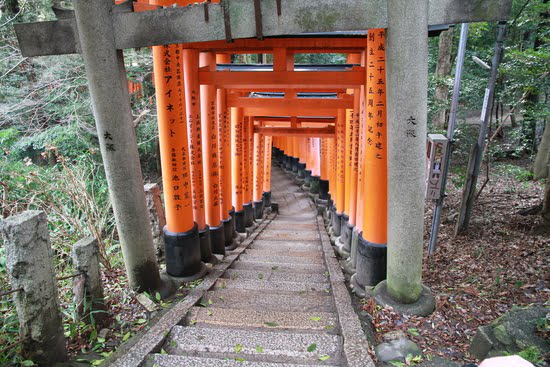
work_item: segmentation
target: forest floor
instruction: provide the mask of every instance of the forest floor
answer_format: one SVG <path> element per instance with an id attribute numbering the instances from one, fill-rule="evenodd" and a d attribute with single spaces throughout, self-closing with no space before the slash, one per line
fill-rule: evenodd
<path id="1" fill-rule="evenodd" d="M 434 293 L 437 302 L 436 311 L 428 318 L 400 316 L 388 308 L 380 308 L 368 301 L 363 307 L 374 317 L 373 323 L 379 337 L 388 331 L 401 330 L 422 349 L 425 355 L 435 355 L 461 362 L 471 362 L 476 361 L 467 353 L 470 342 L 479 326 L 489 323 L 515 306 L 524 306 L 532 304 L 543 304 L 550 299 L 550 276 L 548 269 L 550 250 L 550 235 L 533 236 L 529 234 L 541 216 L 518 214 L 522 210 L 540 204 L 543 196 L 543 183 L 527 180 L 527 163 L 515 160 L 496 164 L 491 170 L 490 179 L 475 204 L 467 235 L 454 236 L 454 230 L 461 197 L 463 177 L 451 173 L 447 191 L 448 195 L 443 211 L 437 250 L 433 256 L 424 258 L 423 281 Z M 425 215 L 425 244 L 428 240 L 432 217 L 433 204 L 429 203 Z M 477 183 L 479 188 L 485 180 L 484 172 Z"/>

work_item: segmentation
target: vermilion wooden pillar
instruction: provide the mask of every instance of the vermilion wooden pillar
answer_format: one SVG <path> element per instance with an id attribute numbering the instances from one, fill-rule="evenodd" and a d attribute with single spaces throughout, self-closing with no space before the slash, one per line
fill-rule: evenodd
<path id="1" fill-rule="evenodd" d="M 227 91 L 222 88 L 217 88 L 217 103 L 218 125 L 219 130 L 218 134 L 218 138 L 220 170 L 220 178 L 219 182 L 221 203 L 220 208 L 220 217 L 224 226 L 224 237 L 226 250 L 233 250 L 239 244 L 234 240 L 235 234 L 234 210 L 232 196 L 232 186 L 231 177 L 232 173 L 231 150 L 231 124 L 227 104 Z M 231 58 L 229 54 L 216 54 L 216 64 L 227 64 L 231 63 Z"/>
<path id="2" fill-rule="evenodd" d="M 235 209 L 235 221 L 236 231 L 240 233 L 246 233 L 243 204 L 243 179 L 242 174 L 243 162 L 243 130 L 244 118 L 242 108 L 237 108 L 231 107 L 231 134 L 232 180 L 232 198 L 233 206 Z"/>
<path id="3" fill-rule="evenodd" d="M 186 110 L 184 90 L 182 49 L 180 45 L 152 46 L 154 76 L 159 132 L 159 138 L 166 219 L 167 223 L 164 230 L 166 270 L 169 275 L 183 278 L 187 281 L 191 281 L 200 277 L 204 274 L 206 269 L 201 261 L 201 253 L 198 228 L 194 220 L 192 205 L 192 190 L 189 160 L 188 134 L 186 120 Z M 149 2 L 153 5 L 171 6 L 174 1 L 157 0 Z"/>
<path id="4" fill-rule="evenodd" d="M 365 101 L 365 144 L 363 171 L 359 174 L 363 176 L 358 189 L 364 192 L 361 221 L 363 230 L 357 245 L 357 270 L 353 280 L 354 289 L 360 294 L 365 293 L 364 288 L 374 286 L 386 278 L 387 242 L 387 168 L 386 123 L 385 33 L 385 29 L 371 29 L 369 33 L 367 49 L 367 71 Z"/>
<path id="5" fill-rule="evenodd" d="M 264 176 L 263 187 L 264 207 L 271 207 L 271 176 L 272 154 L 272 150 L 274 137 L 270 136 L 265 136 L 264 147 Z"/>
<path id="6" fill-rule="evenodd" d="M 264 210 L 263 192 L 264 176 L 264 156 L 265 152 L 264 145 L 264 136 L 258 133 L 254 133 L 253 138 L 254 153 L 253 176 L 253 190 L 254 212 L 254 219 L 262 219 Z"/>
<path id="7" fill-rule="evenodd" d="M 200 89 L 201 125 L 204 181 L 205 203 L 205 216 L 206 224 L 209 228 L 211 249 L 214 254 L 225 255 L 225 243 L 224 228 L 221 222 L 220 207 L 221 209 L 220 190 L 220 178 L 219 135 L 218 116 L 216 109 L 216 87 L 213 85 L 201 85 Z M 199 67 L 206 68 L 211 71 L 216 71 L 216 60 L 214 52 L 200 52 Z"/>
<path id="8" fill-rule="evenodd" d="M 190 150 L 191 182 L 193 199 L 192 201 L 194 218 L 198 225 L 199 229 L 199 236 L 201 243 L 201 260 L 207 262 L 216 262 L 216 258 L 212 253 L 209 232 L 205 217 L 205 202 L 204 185 L 203 162 L 201 125 L 200 87 L 198 78 L 199 58 L 199 54 L 197 50 L 191 49 L 183 49 L 183 70 L 185 89 L 186 113 L 187 118 L 188 138 Z"/>
<path id="9" fill-rule="evenodd" d="M 252 168 L 253 162 L 252 158 L 253 150 L 253 139 L 252 118 L 245 115 L 243 127 L 243 149 L 242 170 L 243 174 L 242 178 L 243 182 L 243 204 L 245 219 L 245 227 L 251 227 L 254 223 L 254 218 L 252 194 L 253 193 L 252 186 L 253 182 L 252 177 Z"/>

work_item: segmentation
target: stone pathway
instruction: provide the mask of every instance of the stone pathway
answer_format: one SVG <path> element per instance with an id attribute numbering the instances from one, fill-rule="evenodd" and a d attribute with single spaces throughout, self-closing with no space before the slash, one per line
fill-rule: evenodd
<path id="1" fill-rule="evenodd" d="M 143 362 L 147 366 L 210 366 L 230 367 L 234 366 L 283 367 L 322 365 L 327 366 L 374 366 L 369 356 L 367 342 L 354 311 L 339 267 L 320 217 L 308 196 L 279 167 L 274 167 L 272 177 L 272 199 L 279 204 L 279 213 L 270 215 L 242 245 L 226 257 L 196 290 L 200 294 L 191 294 L 143 336 L 145 347 L 139 342 L 113 364 L 121 366 L 136 366 Z"/>

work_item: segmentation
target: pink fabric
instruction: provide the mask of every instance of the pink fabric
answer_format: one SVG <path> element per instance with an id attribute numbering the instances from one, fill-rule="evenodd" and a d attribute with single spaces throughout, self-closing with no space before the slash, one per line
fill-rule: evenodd
<path id="1" fill-rule="evenodd" d="M 484 360 L 478 367 L 535 367 L 531 363 L 520 357 L 516 355 L 512 356 L 500 357 L 491 358 Z"/>

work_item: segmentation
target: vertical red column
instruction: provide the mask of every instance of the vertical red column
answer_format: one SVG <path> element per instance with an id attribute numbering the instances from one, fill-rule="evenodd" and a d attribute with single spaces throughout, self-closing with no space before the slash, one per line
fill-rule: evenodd
<path id="1" fill-rule="evenodd" d="M 264 145 L 264 176 L 263 187 L 264 207 L 271 207 L 271 174 L 272 152 L 272 148 L 274 144 L 273 142 L 275 138 L 271 136 L 265 136 L 264 139 L 265 140 Z"/>
<path id="2" fill-rule="evenodd" d="M 183 68 L 185 88 L 186 113 L 190 154 L 191 178 L 193 201 L 193 213 L 199 229 L 199 236 L 201 244 L 201 259 L 205 262 L 216 262 L 216 258 L 212 255 L 208 225 L 206 225 L 205 212 L 204 178 L 203 169 L 202 137 L 201 130 L 201 112 L 200 87 L 198 78 L 199 58 L 199 54 L 197 50 L 191 49 L 183 49 Z"/>
<path id="3" fill-rule="evenodd" d="M 242 162 L 243 158 L 243 130 L 244 118 L 242 108 L 237 108 L 231 107 L 231 146 L 232 168 L 232 200 L 235 211 L 235 218 L 234 216 L 236 231 L 240 233 L 245 233 L 245 227 L 243 203 L 243 181 L 242 172 L 243 166 Z"/>
<path id="4" fill-rule="evenodd" d="M 204 275 L 206 269 L 201 261 L 201 254 L 198 228 L 193 219 L 191 178 L 189 160 L 188 134 L 185 114 L 186 108 L 184 90 L 182 49 L 180 45 L 152 46 L 155 88 L 159 131 L 159 140 L 162 171 L 163 188 L 167 223 L 164 229 L 166 268 L 168 274 L 190 281 L 194 280 Z M 175 1 L 156 0 L 149 2 L 153 5 L 172 5 Z"/>
<path id="5" fill-rule="evenodd" d="M 254 133 L 253 137 L 254 153 L 253 178 L 253 189 L 254 211 L 254 219 L 262 219 L 264 210 L 263 192 L 264 174 L 264 138 L 262 134 Z"/>
<path id="6" fill-rule="evenodd" d="M 220 207 L 220 215 L 224 228 L 225 250 L 233 250 L 238 244 L 234 241 L 235 227 L 235 223 L 233 219 L 234 214 L 234 210 L 232 198 L 232 184 L 231 139 L 231 124 L 227 104 L 227 90 L 218 87 L 216 94 L 217 102 L 218 136 L 218 147 L 220 167 L 220 181 L 219 179 L 221 204 Z M 231 56 L 228 54 L 216 54 L 216 64 L 227 64 L 231 63 Z"/>
<path id="7" fill-rule="evenodd" d="M 362 98 L 365 102 L 364 113 L 364 134 L 363 169 L 359 173 L 358 191 L 363 193 L 362 201 L 363 205 L 358 208 L 357 225 L 361 224 L 362 232 L 358 238 L 357 249 L 356 274 L 352 278 L 353 287 L 359 295 L 366 294 L 365 287 L 374 286 L 386 278 L 387 243 L 387 164 L 386 141 L 386 99 L 385 76 L 385 29 L 371 29 L 368 33 L 366 68 L 367 73 L 365 90 L 362 94 Z"/>
<path id="8" fill-rule="evenodd" d="M 200 90 L 201 124 L 203 163 L 205 203 L 205 216 L 206 224 L 209 228 L 211 249 L 214 254 L 225 255 L 225 247 L 224 228 L 221 222 L 220 210 L 221 206 L 220 191 L 220 177 L 219 136 L 218 115 L 216 109 L 217 98 L 216 93 L 216 89 L 214 85 L 201 85 Z M 200 52 L 199 66 L 208 68 L 211 71 L 216 71 L 216 61 L 214 52 Z"/>

